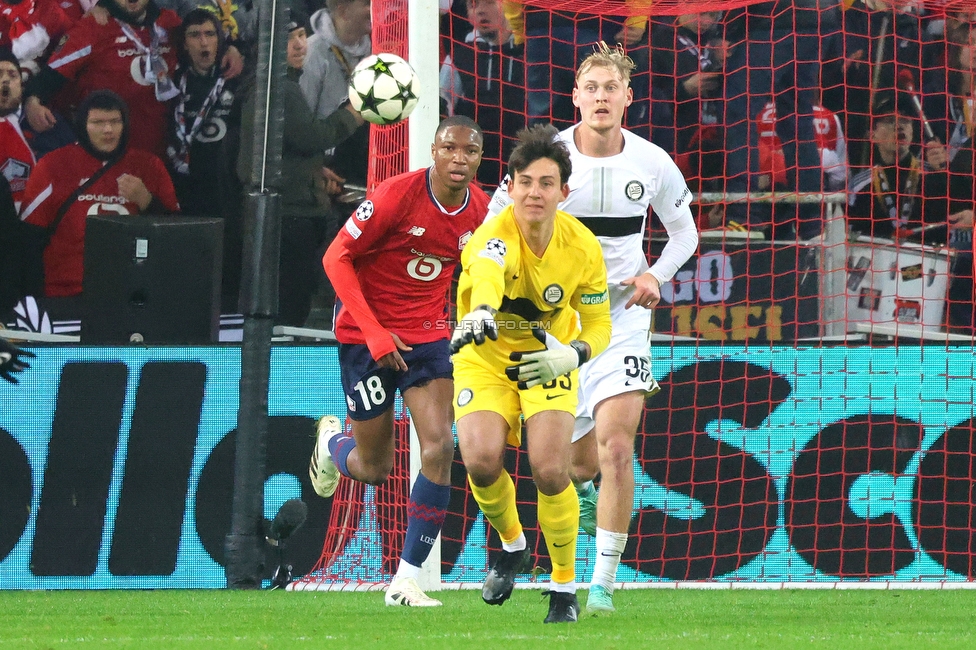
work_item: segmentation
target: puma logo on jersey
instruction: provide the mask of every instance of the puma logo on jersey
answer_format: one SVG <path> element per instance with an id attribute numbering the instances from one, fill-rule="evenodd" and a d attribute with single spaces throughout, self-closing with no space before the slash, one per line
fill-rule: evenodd
<path id="1" fill-rule="evenodd" d="M 417 226 L 413 226 L 408 230 L 408 234 L 416 236 L 421 236 L 425 233 L 426 229 L 422 227 Z"/>

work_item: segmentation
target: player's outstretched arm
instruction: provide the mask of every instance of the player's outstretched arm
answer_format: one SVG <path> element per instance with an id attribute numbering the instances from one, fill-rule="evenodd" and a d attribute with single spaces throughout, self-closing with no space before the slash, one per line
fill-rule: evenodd
<path id="1" fill-rule="evenodd" d="M 468 344 L 482 345 L 486 339 L 498 340 L 498 328 L 495 318 L 498 309 L 492 305 L 501 305 L 505 290 L 505 277 L 514 262 L 508 251 L 511 247 L 500 237 L 486 236 L 482 225 L 476 232 L 473 240 L 469 242 L 462 254 L 462 272 L 458 283 L 457 304 L 471 310 L 456 323 L 451 339 L 451 353 L 455 354 Z"/>
<path id="2" fill-rule="evenodd" d="M 486 305 L 480 305 L 462 318 L 456 325 L 452 334 L 450 346 L 451 354 L 455 354 L 467 344 L 473 342 L 477 345 L 483 344 L 486 339 L 497 340 L 498 336 L 498 329 L 494 317 L 498 310 Z"/>
<path id="3" fill-rule="evenodd" d="M 372 356 L 378 362 L 388 355 L 397 354 L 398 346 L 391 332 L 380 324 L 364 295 L 353 262 L 354 255 L 346 242 L 350 239 L 347 232 L 344 228 L 328 248 L 323 258 L 323 266 L 344 308 L 351 313 L 364 338 Z"/>
<path id="4" fill-rule="evenodd" d="M 668 233 L 668 240 L 658 259 L 651 268 L 641 274 L 625 279 L 620 283 L 626 286 L 633 286 L 634 290 L 624 308 L 629 309 L 635 305 L 648 309 L 655 307 L 661 299 L 661 286 L 672 278 L 680 267 L 684 265 L 697 249 L 699 241 L 699 234 L 689 208 L 685 204 L 669 221 L 662 221 Z"/>
<path id="5" fill-rule="evenodd" d="M 532 332 L 536 339 L 545 345 L 545 349 L 534 352 L 512 352 L 509 359 L 520 363 L 506 368 L 506 374 L 511 381 L 516 381 L 519 389 L 527 389 L 539 384 L 547 383 L 578 368 L 590 358 L 590 348 L 587 343 L 577 340 L 564 344 L 543 329 L 533 327 Z"/>
<path id="6" fill-rule="evenodd" d="M 18 379 L 12 374 L 30 368 L 30 364 L 24 359 L 36 357 L 31 351 L 23 350 L 12 344 L 0 336 L 0 377 L 9 382 L 14 384 L 18 384 Z"/>

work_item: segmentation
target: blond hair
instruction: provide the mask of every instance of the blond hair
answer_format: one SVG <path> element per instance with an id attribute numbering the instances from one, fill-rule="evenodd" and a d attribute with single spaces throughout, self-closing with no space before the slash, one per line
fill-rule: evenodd
<path id="1" fill-rule="evenodd" d="M 626 53 L 622 45 L 618 44 L 612 47 L 603 41 L 599 41 L 594 47 L 594 52 L 586 57 L 579 66 L 576 75 L 576 80 L 595 67 L 601 67 L 617 73 L 627 85 L 630 81 L 631 71 L 636 68 L 636 64 Z"/>

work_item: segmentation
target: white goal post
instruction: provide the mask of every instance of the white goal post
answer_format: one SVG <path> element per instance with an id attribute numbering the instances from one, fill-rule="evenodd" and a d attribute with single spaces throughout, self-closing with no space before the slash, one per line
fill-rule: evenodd
<path id="1" fill-rule="evenodd" d="M 421 89 L 419 103 L 407 121 L 408 135 L 408 165 L 411 171 L 431 165 L 430 147 L 433 140 L 433 135 L 439 123 L 439 63 L 440 17 L 438 0 L 408 0 L 408 59 L 418 75 Z M 440 568 L 441 567 L 440 534 L 421 570 L 418 582 L 425 591 L 436 591 L 442 589 Z M 418 438 L 411 419 L 410 426 L 410 482 L 411 490 L 420 471 L 421 459 Z"/>

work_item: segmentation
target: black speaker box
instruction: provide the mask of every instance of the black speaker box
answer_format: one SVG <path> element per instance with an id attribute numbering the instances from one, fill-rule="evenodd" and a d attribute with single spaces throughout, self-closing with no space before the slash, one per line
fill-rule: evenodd
<path id="1" fill-rule="evenodd" d="M 173 216 L 97 215 L 89 217 L 86 223 L 83 288 L 86 306 L 81 332 L 82 343 L 107 344 L 137 342 L 173 344 L 206 344 L 218 341 L 220 309 L 223 225 L 222 219 Z"/>

